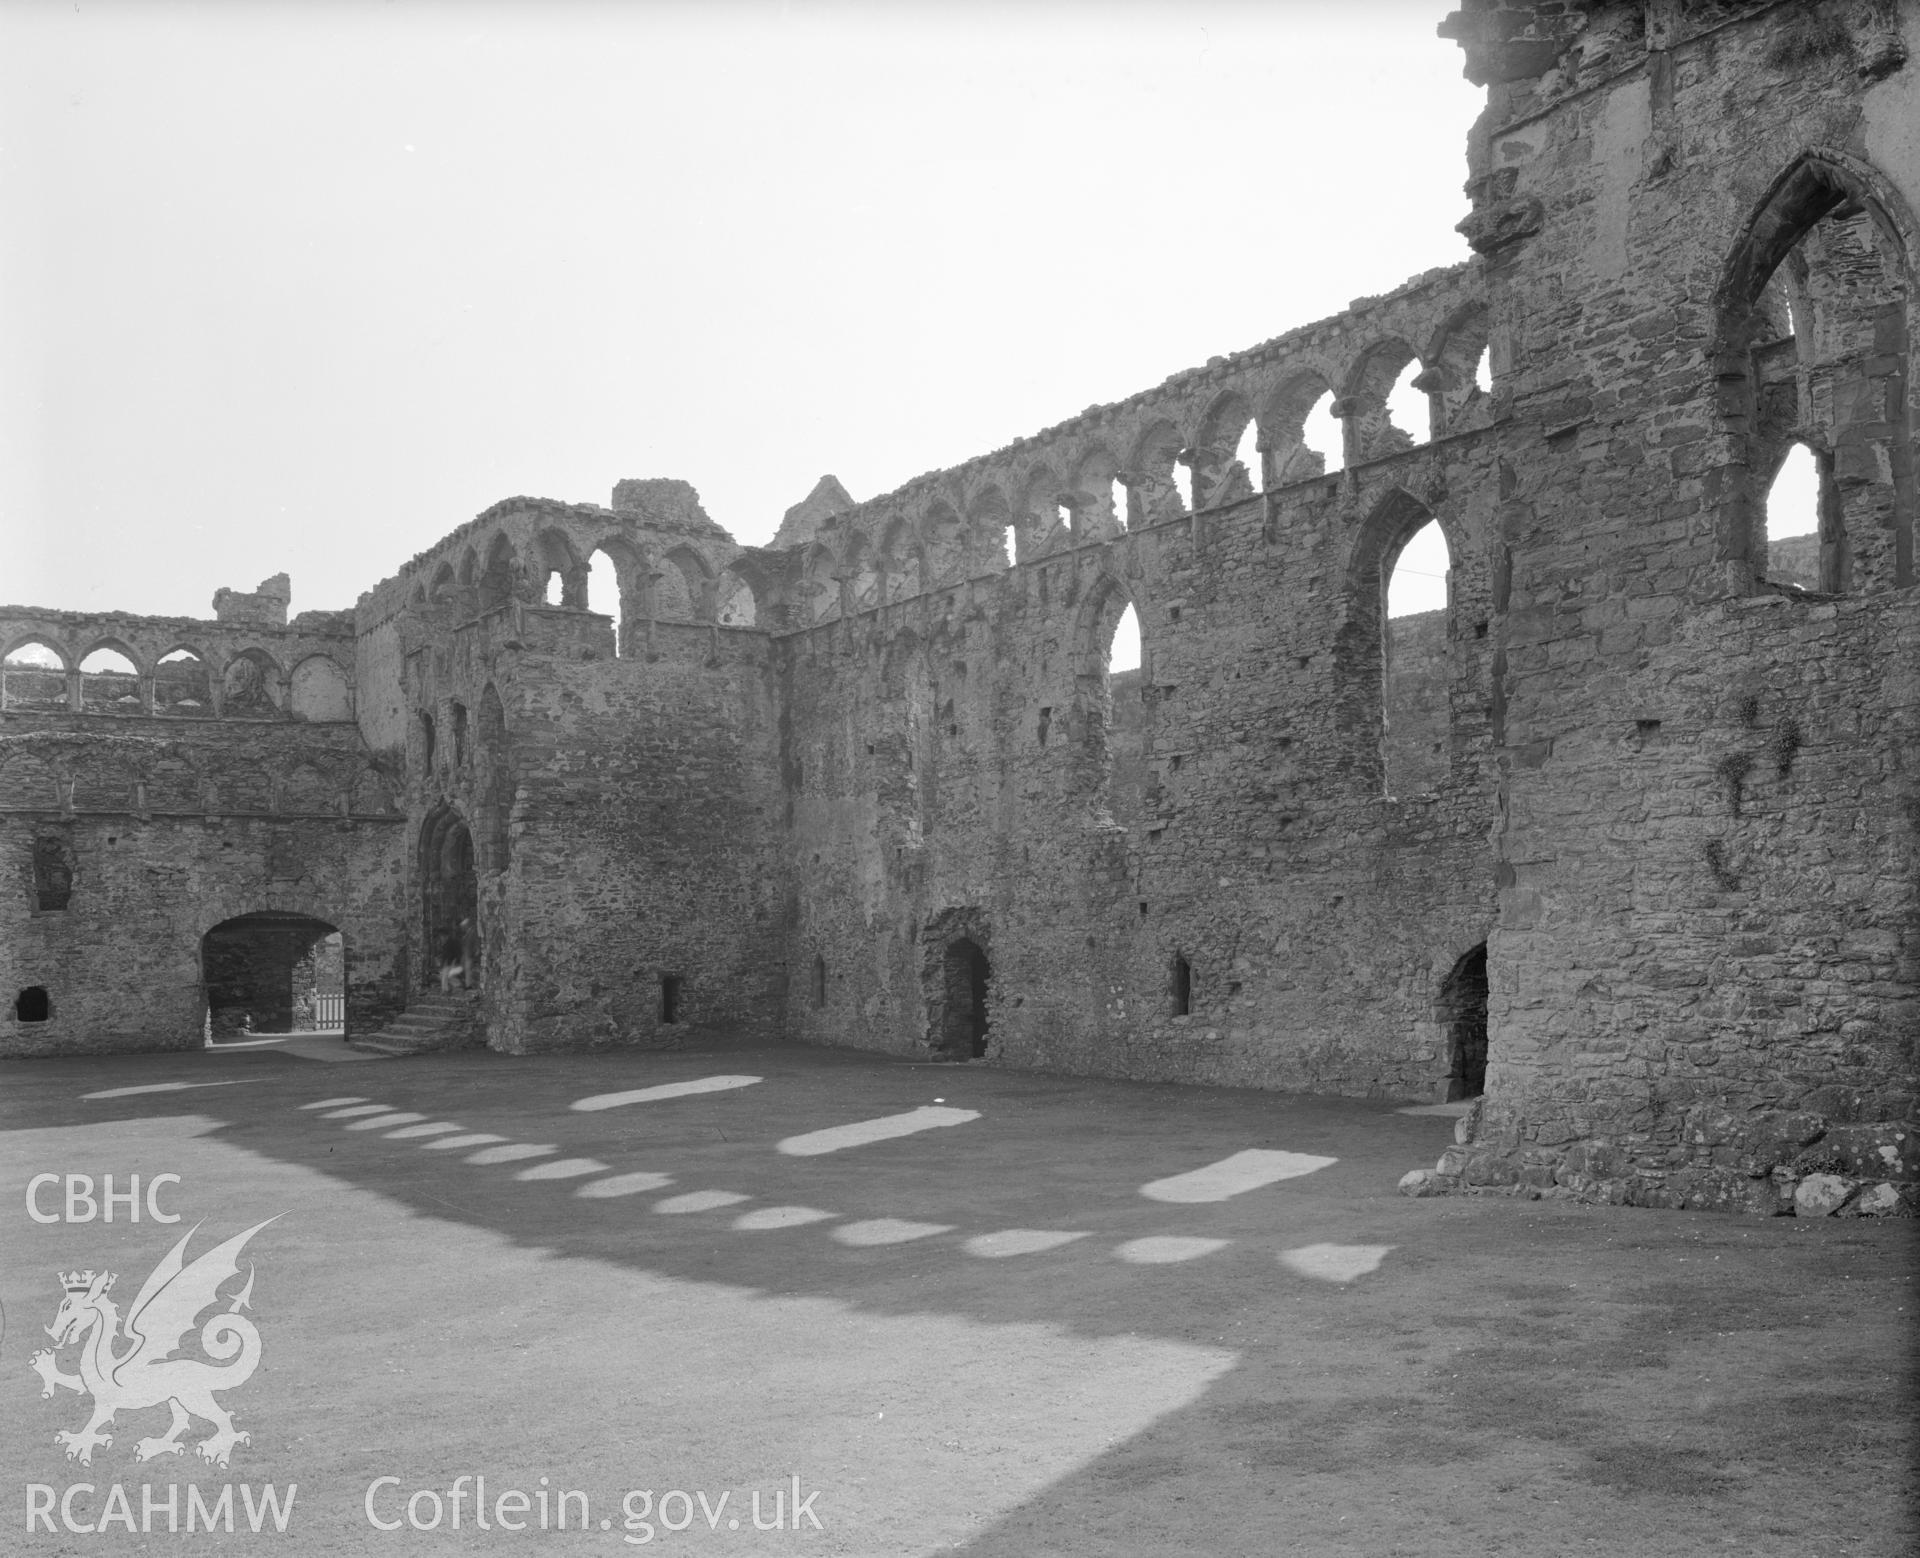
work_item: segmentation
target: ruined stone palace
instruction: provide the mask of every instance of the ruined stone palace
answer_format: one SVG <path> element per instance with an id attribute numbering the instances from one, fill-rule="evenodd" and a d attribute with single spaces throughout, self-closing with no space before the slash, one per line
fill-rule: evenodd
<path id="1" fill-rule="evenodd" d="M 764 548 L 737 545 L 682 480 L 621 481 L 608 505 L 512 497 L 477 515 L 340 611 L 289 615 L 286 580 L 216 596 L 214 621 L 0 608 L 0 1050 L 13 1056 L 200 1046 L 208 1032 L 286 1029 L 337 1000 L 346 1034 L 462 1032 L 508 1052 L 664 1044 L 699 1029 L 1095 1075 L 1430 1100 L 1485 1094 L 1441 1178 L 1651 1205 L 1776 1210 L 1813 1168 L 1911 1189 L 1920 1005 L 1920 603 L 1914 576 L 1915 265 L 1920 259 L 1920 5 L 1882 0 L 1476 0 L 1443 24 L 1488 100 L 1468 145 L 1471 259 L 864 502 L 825 478 Z M 1450 555 L 1444 612 L 1389 620 L 1383 591 L 1403 545 L 1435 521 Z M 1766 494 L 1796 448 L 1818 469 L 1815 533 L 1768 547 Z M 480 927 L 482 989 L 441 998 L 437 950 L 464 916 Z M 1139 671 L 1109 674 L 1110 639 L 1129 605 L 1143 637 Z M 1330 459 L 1302 431 L 1328 396 L 1342 444 Z M 618 577 L 618 614 L 588 609 L 594 558 Z M 1387 392 L 1411 370 L 1424 417 L 1390 417 Z"/>

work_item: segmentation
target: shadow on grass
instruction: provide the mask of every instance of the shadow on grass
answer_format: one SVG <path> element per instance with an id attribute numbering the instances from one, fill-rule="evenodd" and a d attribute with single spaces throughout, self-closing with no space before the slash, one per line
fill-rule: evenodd
<path id="1" fill-rule="evenodd" d="M 18 1119 L 39 1129 L 177 1113 L 220 1119 L 213 1139 L 379 1193 L 426 1217 L 485 1229 L 525 1246 L 684 1280 L 831 1299 L 878 1314 L 953 1313 L 987 1323 L 1042 1323 L 1095 1338 L 1130 1333 L 1238 1349 L 1241 1361 L 1196 1404 L 1162 1418 L 975 1536 L 974 1553 L 1138 1554 L 1174 1539 L 1186 1550 L 1450 1554 L 1535 1537 L 1531 1552 L 1555 1551 L 1552 1518 L 1622 1535 L 1614 1551 L 1695 1551 L 1710 1543 L 1785 1530 L 1805 1539 L 1845 1517 L 1845 1486 L 1907 1487 L 1910 1412 L 1905 1363 L 1866 1338 L 1901 1292 L 1911 1227 L 1842 1234 L 1694 1214 L 1588 1209 L 1496 1199 L 1410 1202 L 1391 1193 L 1400 1166 L 1426 1157 L 1451 1126 L 1352 1101 L 1072 1080 L 815 1051 L 733 1049 L 726 1064 L 782 1082 L 678 1103 L 672 1112 L 581 1115 L 568 1100 L 612 1087 L 700 1075 L 714 1064 L 696 1054 L 510 1060 L 486 1054 L 328 1068 L 265 1054 L 219 1058 L 220 1073 L 260 1084 L 80 1103 L 85 1088 L 147 1079 L 137 1064 L 33 1063 L 8 1072 Z M 731 1211 L 683 1216 L 608 1214 L 608 1205 L 302 1115 L 299 1104 L 344 1093 L 634 1169 L 666 1169 L 677 1192 L 713 1188 L 819 1205 L 845 1219 L 923 1218 L 956 1231 L 907 1246 L 850 1249 L 815 1230 L 734 1234 Z M 1171 1209 L 1141 1200 L 1141 1181 L 1255 1141 L 1339 1157 L 1336 1169 L 1222 1206 Z M 766 1150 L 782 1134 L 962 1093 L 1000 1133 L 944 1131 L 794 1168 Z M 1394 1245 L 1388 1264 L 1352 1285 L 1308 1282 L 1278 1267 L 1281 1247 L 1353 1240 Z M 1108 1252 L 1120 1240 L 1177 1229 L 1231 1239 L 1225 1252 L 1176 1267 L 1122 1267 Z M 1090 1236 L 1042 1258 L 982 1261 L 957 1247 L 969 1235 L 1015 1227 L 1080 1229 Z M 1810 1373 L 1854 1387 L 1829 1393 L 1801 1388 Z M 172 1057 L 146 1067 L 154 1079 L 187 1074 Z M 1637 1512 L 1612 1509 L 1621 1492 L 1647 1500 Z"/>

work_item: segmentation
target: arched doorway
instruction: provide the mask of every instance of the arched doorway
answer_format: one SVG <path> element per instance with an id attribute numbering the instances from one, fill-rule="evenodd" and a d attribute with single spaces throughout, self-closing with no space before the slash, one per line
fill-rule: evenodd
<path id="1" fill-rule="evenodd" d="M 450 940 L 458 940 L 460 922 L 476 915 L 477 892 L 474 847 L 469 827 L 453 809 L 444 807 L 430 814 L 422 829 L 419 862 L 423 940 L 419 979 L 421 986 L 437 985 L 440 950 Z"/>
<path id="2" fill-rule="evenodd" d="M 313 917 L 291 913 L 261 912 L 234 917 L 211 928 L 202 936 L 201 959 L 208 1014 L 208 1034 L 215 1043 L 247 1035 L 344 1031 L 345 983 L 344 940 L 337 927 Z"/>
<path id="3" fill-rule="evenodd" d="M 947 944 L 943 958 L 944 989 L 940 1049 L 954 1058 L 979 1058 L 986 1054 L 988 1029 L 987 998 L 990 969 L 986 953 L 973 939 L 963 936 Z"/>
<path id="4" fill-rule="evenodd" d="M 1449 1068 L 1447 1102 L 1476 1097 L 1484 1093 L 1488 1042 L 1487 1013 L 1488 1000 L 1487 949 L 1484 941 L 1462 956 L 1442 984 L 1438 1005 L 1449 1036 Z"/>

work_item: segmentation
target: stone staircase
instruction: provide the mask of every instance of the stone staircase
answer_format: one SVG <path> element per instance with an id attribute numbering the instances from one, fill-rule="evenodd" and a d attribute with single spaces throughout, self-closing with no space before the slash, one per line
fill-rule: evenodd
<path id="1" fill-rule="evenodd" d="M 406 1055 L 448 1050 L 485 1047 L 485 1035 L 480 1019 L 478 992 L 457 991 L 447 995 L 435 990 L 415 993 L 407 1009 L 390 1020 L 386 1027 L 372 1034 L 353 1036 L 348 1042 L 354 1048 L 386 1055 Z"/>

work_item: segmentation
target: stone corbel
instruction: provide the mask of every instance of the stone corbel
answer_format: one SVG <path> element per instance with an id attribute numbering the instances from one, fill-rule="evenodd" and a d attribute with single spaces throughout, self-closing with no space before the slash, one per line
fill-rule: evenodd
<path id="1" fill-rule="evenodd" d="M 1466 57 L 1464 74 L 1474 85 L 1506 84 L 1539 77 L 1551 68 L 1562 53 L 1580 21 L 1554 14 L 1572 7 L 1548 6 L 1545 15 L 1536 15 L 1531 5 L 1512 0 L 1505 4 L 1476 6 L 1450 13 L 1436 26 L 1436 35 L 1457 41 Z"/>
<path id="2" fill-rule="evenodd" d="M 1539 199 L 1517 194 L 1518 169 L 1504 168 L 1469 180 L 1465 188 L 1475 208 L 1456 227 L 1477 253 L 1490 255 L 1505 250 L 1538 233 L 1544 224 L 1544 209 Z"/>

